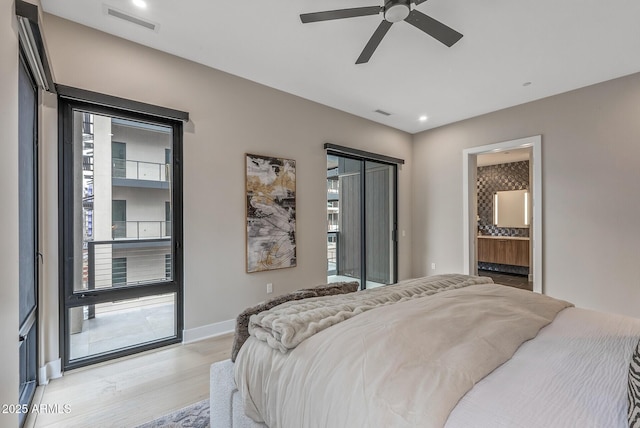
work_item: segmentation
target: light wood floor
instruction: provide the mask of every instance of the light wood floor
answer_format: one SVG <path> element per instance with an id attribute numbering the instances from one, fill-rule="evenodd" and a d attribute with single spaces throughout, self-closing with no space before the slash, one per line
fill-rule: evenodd
<path id="1" fill-rule="evenodd" d="M 136 426 L 209 397 L 209 371 L 211 363 L 229 359 L 233 336 L 230 334 L 185 345 L 175 345 L 138 356 L 130 357 L 99 365 L 67 372 L 62 378 L 51 380 L 48 385 L 38 388 L 33 403 L 62 406 L 68 405 L 69 413 L 30 415 L 25 427 L 70 427 L 93 428 L 110 427 L 127 428 Z"/>

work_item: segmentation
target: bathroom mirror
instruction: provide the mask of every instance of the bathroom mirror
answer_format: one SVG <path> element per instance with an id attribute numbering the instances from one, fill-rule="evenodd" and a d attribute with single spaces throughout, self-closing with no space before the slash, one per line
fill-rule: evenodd
<path id="1" fill-rule="evenodd" d="M 511 191 L 498 191 L 494 196 L 494 224 L 499 227 L 522 228 L 528 228 L 530 224 L 530 196 L 528 190 L 515 190 Z"/>

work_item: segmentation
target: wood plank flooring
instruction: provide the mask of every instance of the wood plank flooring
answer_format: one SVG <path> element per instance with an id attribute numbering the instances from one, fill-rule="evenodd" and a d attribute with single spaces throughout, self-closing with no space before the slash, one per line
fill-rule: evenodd
<path id="1" fill-rule="evenodd" d="M 112 427 L 124 428 L 134 427 L 209 397 L 209 370 L 212 363 L 229 358 L 233 338 L 231 334 L 184 345 L 176 345 L 143 354 L 68 372 L 61 378 L 52 380 L 45 386 L 38 388 L 33 403 L 55 405 L 61 409 L 66 405 L 70 412 L 30 414 L 25 427 L 103 428 Z"/>

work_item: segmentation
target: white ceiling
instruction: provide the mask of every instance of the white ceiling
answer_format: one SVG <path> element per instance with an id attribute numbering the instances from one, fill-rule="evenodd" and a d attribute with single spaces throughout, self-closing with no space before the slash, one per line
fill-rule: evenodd
<path id="1" fill-rule="evenodd" d="M 411 133 L 420 131 L 640 71 L 640 0 L 428 0 L 416 8 L 462 33 L 464 37 L 450 49 L 405 22 L 394 23 L 368 64 L 356 65 L 355 61 L 382 19 L 381 15 L 302 24 L 299 18 L 300 13 L 382 4 L 382 0 L 253 0 L 231 1 L 209 0 L 149 0 L 146 10 L 139 9 L 129 0 L 41 0 L 46 12 L 185 58 Z M 155 32 L 104 14 L 104 4 L 160 25 Z M 377 108 L 393 114 L 387 117 L 374 113 Z M 430 118 L 424 123 L 417 120 L 422 114 Z"/>

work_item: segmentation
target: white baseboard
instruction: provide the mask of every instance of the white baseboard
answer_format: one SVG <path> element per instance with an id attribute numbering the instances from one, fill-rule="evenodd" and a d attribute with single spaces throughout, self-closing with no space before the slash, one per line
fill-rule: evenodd
<path id="1" fill-rule="evenodd" d="M 189 343 L 217 336 L 234 332 L 235 328 L 235 319 L 228 320 L 203 326 L 183 331 L 183 343 Z"/>
<path id="2" fill-rule="evenodd" d="M 62 377 L 61 363 L 61 359 L 58 359 L 47 363 L 43 366 L 39 368 L 39 380 L 38 378 L 39 385 L 48 385 L 49 380 L 58 378 Z"/>

